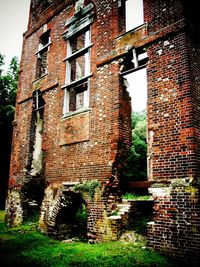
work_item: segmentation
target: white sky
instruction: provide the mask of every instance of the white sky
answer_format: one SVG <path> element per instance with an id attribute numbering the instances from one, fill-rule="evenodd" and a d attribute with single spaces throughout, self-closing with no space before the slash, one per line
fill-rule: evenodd
<path id="1" fill-rule="evenodd" d="M 5 55 L 6 64 L 4 67 L 4 69 L 8 67 L 12 57 L 17 56 L 20 60 L 21 54 L 23 37 L 23 33 L 27 30 L 28 20 L 30 0 L 0 0 L 0 39 L 1 37 L 0 46 L 0 53 Z"/>
<path id="2" fill-rule="evenodd" d="M 128 80 L 129 86 L 127 89 L 129 91 L 131 98 L 132 106 L 132 110 L 137 111 L 145 110 L 146 108 L 147 96 L 147 80 L 146 69 L 141 69 L 141 70 L 134 72 L 124 77 Z M 127 0 L 126 5 L 126 30 L 128 31 L 144 23 L 143 8 L 143 0 Z"/>
<path id="3" fill-rule="evenodd" d="M 142 69 L 134 72 L 130 74 L 125 76 L 125 77 L 127 80 L 129 85 L 127 89 L 131 97 L 131 103 L 133 112 L 134 111 L 141 111 L 146 109 L 147 99 L 147 81 L 146 68 L 144 68 Z"/>
<path id="4" fill-rule="evenodd" d="M 143 0 L 127 0 L 126 3 L 126 30 L 128 31 L 140 25 L 144 22 L 143 13 Z"/>
<path id="5" fill-rule="evenodd" d="M 12 57 L 17 56 L 20 61 L 22 47 L 23 35 L 27 28 L 30 2 L 30 0 L 0 0 L 0 35 L 1 39 L 0 44 L 0 53 L 5 55 L 5 63 L 4 70 L 8 67 Z M 142 70 L 133 73 L 128 77 L 129 85 L 129 91 L 132 97 L 132 106 L 134 110 L 140 110 L 145 109 L 146 105 L 146 71 Z M 143 5 L 142 7 L 143 0 L 128 0 L 126 4 L 127 6 L 127 31 L 143 23 Z"/>

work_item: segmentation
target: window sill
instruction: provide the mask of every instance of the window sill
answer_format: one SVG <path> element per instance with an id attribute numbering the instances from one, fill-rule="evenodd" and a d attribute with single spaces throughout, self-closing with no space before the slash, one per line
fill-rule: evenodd
<path id="1" fill-rule="evenodd" d="M 34 80 L 33 83 L 37 82 L 43 79 L 47 76 L 48 76 L 48 72 L 39 77 Z"/>
<path id="2" fill-rule="evenodd" d="M 85 107 L 83 108 L 82 108 L 78 110 L 69 112 L 65 114 L 63 114 L 63 117 L 62 115 L 61 120 L 63 120 L 77 115 L 89 112 L 91 111 L 91 108 Z"/>
<path id="3" fill-rule="evenodd" d="M 35 51 L 35 55 L 36 55 L 40 53 L 51 45 L 52 42 L 49 42 L 49 43 L 45 45 L 39 49 L 38 49 L 36 53 Z"/>

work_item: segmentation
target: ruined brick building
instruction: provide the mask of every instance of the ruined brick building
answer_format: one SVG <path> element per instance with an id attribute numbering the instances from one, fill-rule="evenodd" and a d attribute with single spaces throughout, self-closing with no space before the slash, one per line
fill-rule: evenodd
<path id="1" fill-rule="evenodd" d="M 180 257 L 197 258 L 200 248 L 200 208 L 199 197 L 200 157 L 200 64 L 199 27 L 196 1 L 178 0 L 143 0 L 144 24 L 125 32 L 125 0 L 47 0 L 43 1 L 31 0 L 28 29 L 24 36 L 23 48 L 20 69 L 15 118 L 9 187 L 7 202 L 7 220 L 10 225 L 21 223 L 33 209 L 40 208 L 39 228 L 44 232 L 58 235 L 63 231 L 70 231 L 77 210 L 84 204 L 87 211 L 87 229 L 96 239 L 117 240 L 124 222 L 123 206 L 120 196 L 120 169 L 125 161 L 126 155 L 131 143 L 131 110 L 130 97 L 126 89 L 124 75 L 143 68 L 147 69 L 148 96 L 147 100 L 148 164 L 148 179 L 152 184 L 150 191 L 155 200 L 154 205 L 154 221 L 149 223 L 148 230 L 149 244 L 153 247 Z M 114 216 L 116 209 L 120 215 Z"/>

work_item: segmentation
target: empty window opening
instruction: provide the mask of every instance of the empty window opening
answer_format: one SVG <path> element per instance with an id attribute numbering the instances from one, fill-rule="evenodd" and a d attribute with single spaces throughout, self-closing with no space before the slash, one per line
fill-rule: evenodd
<path id="1" fill-rule="evenodd" d="M 142 68 L 141 70 L 135 71 L 128 75 L 124 76 L 127 89 L 131 97 L 132 113 L 132 144 L 131 148 L 129 152 L 128 160 L 124 170 L 123 171 L 123 178 L 125 182 L 146 181 L 147 179 L 147 143 L 146 130 L 147 120 L 146 115 L 147 93 L 147 79 L 146 68 Z"/>
<path id="2" fill-rule="evenodd" d="M 48 73 L 48 53 L 50 46 L 51 43 L 50 38 L 50 31 L 48 31 L 44 33 L 40 38 L 38 50 L 36 53 L 37 57 L 36 77 L 36 78 L 40 78 Z"/>
<path id="3" fill-rule="evenodd" d="M 143 4 L 143 0 L 127 0 L 126 3 L 126 31 L 128 31 L 144 23 L 144 19 Z"/>
<path id="4" fill-rule="evenodd" d="M 66 113 L 78 110 L 82 108 L 88 107 L 88 89 L 89 85 L 90 67 L 90 55 L 89 51 L 91 46 L 90 41 L 90 32 L 88 28 L 87 30 L 69 38 L 67 44 L 66 72 L 66 84 L 64 100 L 64 106 L 63 113 L 66 114 Z"/>
<path id="5" fill-rule="evenodd" d="M 33 111 L 36 111 L 41 109 L 44 108 L 45 102 L 42 95 L 42 92 L 38 89 L 39 90 L 35 90 L 33 93 Z"/>

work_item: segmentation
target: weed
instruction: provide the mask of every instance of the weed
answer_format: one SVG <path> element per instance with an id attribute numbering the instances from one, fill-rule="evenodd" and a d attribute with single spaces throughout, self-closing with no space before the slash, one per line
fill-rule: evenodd
<path id="1" fill-rule="evenodd" d="M 85 183 L 78 184 L 74 186 L 74 191 L 78 191 L 82 192 L 81 191 L 89 194 L 91 200 L 93 200 L 96 189 L 96 188 L 100 188 L 101 186 L 100 182 L 96 180 L 90 180 L 92 181 L 83 182 Z"/>

